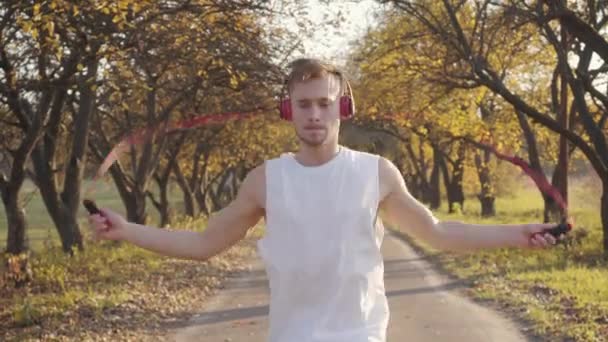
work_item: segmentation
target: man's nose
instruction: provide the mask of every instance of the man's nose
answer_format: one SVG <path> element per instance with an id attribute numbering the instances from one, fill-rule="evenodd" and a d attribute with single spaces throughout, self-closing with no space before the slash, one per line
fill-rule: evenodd
<path id="1" fill-rule="evenodd" d="M 321 115 L 321 111 L 318 105 L 312 105 L 311 108 L 311 112 L 309 118 L 310 121 L 320 121 Z"/>

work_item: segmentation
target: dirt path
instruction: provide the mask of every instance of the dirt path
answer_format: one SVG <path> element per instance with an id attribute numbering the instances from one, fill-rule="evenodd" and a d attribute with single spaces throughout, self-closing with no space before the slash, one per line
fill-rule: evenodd
<path id="1" fill-rule="evenodd" d="M 388 332 L 388 341 L 469 341 L 499 341 L 504 342 L 533 340 L 521 333 L 517 324 L 507 319 L 497 312 L 476 304 L 459 294 L 464 285 L 439 275 L 428 262 L 413 250 L 407 243 L 388 232 L 383 246 L 386 286 L 391 315 Z M 263 266 L 257 258 L 251 266 L 250 270 L 227 280 L 227 287 L 210 300 L 206 311 L 192 318 L 185 327 L 176 331 L 172 339 L 178 341 L 222 341 L 239 342 L 266 341 L 267 335 L 268 293 L 267 282 Z"/>

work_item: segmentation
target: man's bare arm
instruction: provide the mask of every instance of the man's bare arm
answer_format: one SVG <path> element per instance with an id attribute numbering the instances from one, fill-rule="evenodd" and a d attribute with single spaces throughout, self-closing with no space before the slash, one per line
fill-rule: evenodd
<path id="1" fill-rule="evenodd" d="M 98 216 L 91 218 L 91 223 L 95 225 L 101 238 L 120 240 L 125 240 L 145 249 L 167 256 L 187 259 L 206 260 L 225 250 L 236 243 L 245 236 L 248 230 L 255 225 L 264 215 L 263 201 L 264 195 L 265 173 L 263 164 L 249 173 L 240 188 L 235 200 L 226 207 L 210 217 L 207 227 L 202 233 L 190 231 L 174 231 L 145 226 L 127 222 L 120 216 L 108 210 L 102 210 L 104 218 Z M 105 222 L 111 222 L 108 228 Z"/>
<path id="2" fill-rule="evenodd" d="M 490 225 L 472 224 L 455 221 L 439 221 L 428 208 L 417 200 L 410 194 L 398 169 L 388 160 L 381 158 L 379 167 L 381 195 L 383 198 L 381 206 L 382 212 L 387 221 L 407 233 L 426 242 L 434 248 L 442 250 L 461 251 L 470 251 L 481 249 L 508 247 L 544 247 L 554 243 L 555 239 L 549 235 L 540 236 L 530 242 L 530 237 L 533 233 L 541 231 L 552 226 L 552 224 L 534 224 Z"/>

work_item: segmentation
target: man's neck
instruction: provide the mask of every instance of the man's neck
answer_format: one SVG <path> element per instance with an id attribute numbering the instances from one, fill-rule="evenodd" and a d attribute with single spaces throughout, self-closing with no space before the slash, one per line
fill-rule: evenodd
<path id="1" fill-rule="evenodd" d="M 328 162 L 334 158 L 338 154 L 342 147 L 337 143 L 322 145 L 321 146 L 313 147 L 302 145 L 298 151 L 295 156 L 296 160 L 301 164 L 305 166 L 317 166 L 322 165 Z"/>

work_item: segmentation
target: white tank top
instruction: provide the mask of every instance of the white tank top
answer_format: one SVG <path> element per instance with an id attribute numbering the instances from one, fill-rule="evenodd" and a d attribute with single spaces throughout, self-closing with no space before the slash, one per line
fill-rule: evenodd
<path id="1" fill-rule="evenodd" d="M 385 342 L 389 316 L 388 304 L 384 286 L 384 267 L 381 252 L 384 230 L 381 221 L 377 216 L 379 197 L 378 156 L 341 147 L 340 152 L 330 161 L 320 166 L 310 167 L 301 165 L 290 152 L 266 162 L 266 235 L 257 243 L 260 255 L 265 264 L 270 286 L 269 342 Z"/>

